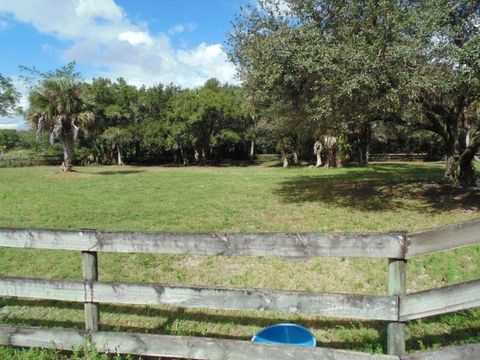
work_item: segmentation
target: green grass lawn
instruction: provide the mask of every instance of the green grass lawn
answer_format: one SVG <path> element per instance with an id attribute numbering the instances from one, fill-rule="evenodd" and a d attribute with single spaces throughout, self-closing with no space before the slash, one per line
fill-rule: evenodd
<path id="1" fill-rule="evenodd" d="M 251 232 L 280 231 L 293 232 L 416 230 L 480 217 L 480 191 L 441 185 L 443 164 L 418 163 L 379 163 L 366 168 L 312 169 L 307 167 L 284 169 L 268 163 L 260 166 L 202 167 L 84 167 L 71 174 L 62 174 L 54 167 L 12 168 L 0 169 L 0 227 L 89 228 L 108 230 L 140 230 L 206 232 L 212 231 Z M 100 280 L 248 287 L 371 294 L 386 294 L 387 261 L 345 258 L 322 258 L 291 262 L 276 258 L 223 258 L 188 256 L 139 254 L 100 254 Z M 385 351 L 386 327 L 384 323 L 337 320 L 283 314 L 183 309 L 160 307 L 102 306 L 102 329 L 246 339 L 263 326 L 282 321 L 301 323 L 311 328 L 322 346 L 377 352 Z M 480 278 L 480 246 L 417 258 L 409 262 L 408 291 L 416 291 Z M 480 309 L 408 323 L 408 347 L 410 351 L 468 342 L 480 342 Z M 79 253 L 56 251 L 0 249 L 0 274 L 6 275 L 32 276 L 65 279 L 81 279 L 81 258 Z M 82 304 L 6 299 L 0 299 L 0 323 L 38 326 L 83 327 Z M 19 359 L 86 356 L 59 354 L 35 350 L 18 350 L 0 347 L 0 358 Z M 92 359 L 100 357 L 90 353 Z"/>

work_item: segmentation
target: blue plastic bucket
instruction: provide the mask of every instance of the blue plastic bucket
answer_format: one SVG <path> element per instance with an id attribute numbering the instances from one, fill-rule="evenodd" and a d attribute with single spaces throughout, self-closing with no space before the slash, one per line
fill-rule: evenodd
<path id="1" fill-rule="evenodd" d="M 316 340 L 313 334 L 307 329 L 301 326 L 294 324 L 284 323 L 270 326 L 263 329 L 253 336 L 251 341 L 255 343 L 280 344 L 289 345 L 311 347 L 316 347 Z"/>

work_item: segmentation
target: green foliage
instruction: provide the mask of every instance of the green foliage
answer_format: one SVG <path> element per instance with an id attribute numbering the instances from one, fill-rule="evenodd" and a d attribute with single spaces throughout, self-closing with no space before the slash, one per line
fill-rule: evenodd
<path id="1" fill-rule="evenodd" d="M 366 123 L 389 120 L 399 109 L 398 87 L 402 73 L 400 68 L 403 51 L 408 40 L 404 31 L 408 8 L 397 2 L 388 0 L 364 2 L 362 6 L 357 2 L 348 2 L 333 0 L 289 0 L 284 3 L 290 11 L 283 10 L 276 0 L 261 1 L 261 9 L 251 7 L 238 17 L 229 39 L 231 59 L 237 64 L 248 95 L 256 107 L 261 108 L 281 147 L 285 149 L 292 148 L 287 144 L 292 142 L 297 149 L 303 143 L 313 144 L 318 136 L 326 134 L 347 137 L 355 142 Z"/>
<path id="2" fill-rule="evenodd" d="M 230 57 L 237 65 L 247 93 L 255 106 L 261 109 L 280 142 L 296 142 L 299 137 L 310 143 L 317 133 L 347 136 L 353 144 L 367 152 L 371 134 L 366 129 L 382 123 L 386 126 L 407 125 L 411 130 L 424 129 L 438 134 L 444 142 L 443 147 L 450 158 L 461 158 L 465 168 L 471 168 L 472 155 L 480 148 L 480 125 L 478 117 L 467 124 L 462 121 L 469 107 L 480 95 L 480 44 L 478 24 L 480 20 L 480 6 L 479 2 L 464 0 L 381 1 L 349 2 L 338 0 L 285 0 L 280 7 L 278 0 L 262 0 L 259 7 L 247 7 L 234 23 L 234 28 L 229 38 Z M 460 127 L 468 128 L 471 133 L 471 142 L 464 153 L 458 153 L 462 147 L 458 140 Z"/>
<path id="3" fill-rule="evenodd" d="M 132 134 L 129 130 L 125 128 L 113 127 L 108 127 L 102 135 L 103 139 L 114 148 L 118 146 L 122 147 L 128 145 L 132 140 Z"/>
<path id="4" fill-rule="evenodd" d="M 16 103 L 19 97 L 19 93 L 16 91 L 10 78 L 5 77 L 0 74 L 0 116 L 6 116 L 10 115 L 15 108 Z"/>
<path id="5" fill-rule="evenodd" d="M 84 84 L 74 79 L 64 78 L 44 78 L 29 92 L 29 108 L 27 112 L 26 118 L 32 126 L 38 126 L 39 119 L 43 117 L 44 121 L 40 130 L 44 129 L 50 132 L 53 131 L 57 122 L 58 116 L 63 115 L 67 117 L 62 124 L 62 131 L 67 132 L 73 132 L 72 126 L 76 125 L 84 129 L 92 124 L 94 117 L 93 112 L 89 111 L 89 101 L 86 95 Z"/>
<path id="6" fill-rule="evenodd" d="M 250 125 L 243 106 L 243 94 L 240 88 L 221 84 L 215 79 L 208 80 L 202 88 L 191 90 L 182 90 L 176 87 L 159 85 L 148 88 L 143 87 L 139 88 L 129 85 L 121 78 L 115 81 L 99 78 L 87 86 L 89 94 L 93 100 L 93 110 L 96 116 L 95 130 L 81 140 L 83 147 L 92 149 L 92 153 L 101 161 L 109 158 L 110 146 L 116 146 L 119 138 L 128 159 L 138 161 L 147 157 L 152 157 L 158 161 L 168 161 L 175 160 L 185 163 L 193 162 L 196 153 L 205 153 L 202 161 L 213 160 L 219 157 L 229 156 L 236 157 L 246 157 L 246 142 Z"/>
<path id="7" fill-rule="evenodd" d="M 4 147 L 3 151 L 7 151 L 13 149 L 18 146 L 20 145 L 20 137 L 19 133 L 15 130 L 4 129 L 0 129 L 0 144 Z"/>

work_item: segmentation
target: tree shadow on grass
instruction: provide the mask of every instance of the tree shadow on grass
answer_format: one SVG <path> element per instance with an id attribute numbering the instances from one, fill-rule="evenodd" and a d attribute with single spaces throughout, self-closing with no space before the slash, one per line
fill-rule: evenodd
<path id="1" fill-rule="evenodd" d="M 107 170 L 96 172 L 89 173 L 89 174 L 96 175 L 124 175 L 142 173 L 146 171 L 147 170 L 124 170 L 118 169 L 120 170 Z"/>
<path id="2" fill-rule="evenodd" d="M 277 323 L 293 322 L 291 317 L 278 313 L 258 313 L 254 312 L 241 314 L 237 311 L 225 311 L 219 312 L 200 309 L 166 308 L 145 306 L 107 305 L 101 304 L 100 309 L 101 314 L 124 316 L 129 315 L 157 319 L 161 319 L 160 324 L 152 327 L 133 325 L 117 325 L 101 320 L 101 327 L 103 331 L 118 331 L 160 334 L 170 334 L 243 340 L 249 340 L 253 334 L 247 336 L 237 335 L 224 335 L 224 326 L 251 326 L 257 328 L 262 328 Z M 358 351 L 386 351 L 386 322 L 332 319 L 301 316 L 293 320 L 297 323 L 311 329 L 315 332 L 330 331 L 339 332 L 340 340 L 325 340 L 319 339 L 319 346 Z M 407 350 L 416 351 L 419 347 L 446 346 L 466 342 L 478 342 L 479 329 L 475 321 L 462 327 L 457 326 L 459 322 L 455 321 L 448 333 L 436 334 L 429 333 L 430 326 L 448 323 L 451 317 L 467 317 L 476 319 L 476 313 L 468 311 L 463 311 L 453 315 L 443 315 L 421 320 L 426 330 L 419 335 L 411 336 L 407 341 Z M 2 323 L 26 326 L 55 327 L 84 329 L 84 322 L 65 319 L 44 319 L 34 316 L 28 316 L 28 309 L 24 316 L 18 316 L 4 319 Z M 26 307 L 37 306 L 55 309 L 71 309 L 83 311 L 83 303 L 70 303 L 45 300 L 28 300 L 11 298 L 3 300 L 1 305 Z M 178 322 L 189 322 L 196 325 L 183 330 L 179 326 Z M 216 324 L 222 324 L 217 331 Z M 356 332 L 349 335 L 350 330 Z"/>
<path id="3" fill-rule="evenodd" d="M 416 351 L 420 348 L 435 348 L 467 343 L 480 343 L 480 323 L 479 312 L 471 309 L 460 311 L 454 314 L 445 314 L 411 322 L 415 326 L 421 323 L 425 330 L 419 335 L 410 336 L 407 340 L 406 345 L 407 350 L 412 351 Z M 454 320 L 453 324 L 449 324 L 451 319 Z"/>
<path id="4" fill-rule="evenodd" d="M 440 167 L 429 167 L 405 164 L 384 164 L 380 165 L 372 165 L 368 168 L 350 168 L 347 173 L 327 175 L 297 176 L 282 182 L 276 192 L 285 202 L 291 203 L 314 202 L 325 203 L 361 211 L 380 211 L 406 209 L 413 206 L 417 207 L 421 206 L 421 211 L 430 211 L 434 212 L 458 209 L 475 211 L 480 209 L 480 190 L 463 188 L 442 183 L 443 171 Z"/>
<path id="5" fill-rule="evenodd" d="M 249 314 L 240 314 L 236 311 L 208 312 L 204 309 L 165 308 L 145 306 L 111 305 L 101 304 L 99 314 L 124 316 L 128 315 L 159 319 L 159 325 L 152 326 L 124 325 L 116 325 L 100 319 L 101 331 L 114 331 L 180 335 L 219 338 L 237 340 L 250 340 L 256 331 L 254 329 L 250 335 L 229 335 L 224 333 L 223 326 L 229 326 L 233 329 L 237 326 L 242 327 L 249 326 L 257 328 L 262 328 L 278 323 L 285 323 L 292 322 L 292 318 L 280 313 L 261 314 L 253 312 Z M 320 342 L 318 346 L 356 350 L 376 349 L 386 342 L 386 324 L 378 321 L 363 321 L 317 318 L 303 316 L 294 320 L 298 324 L 316 331 L 339 329 L 346 332 L 350 328 L 372 330 L 378 332 L 379 336 L 358 337 L 343 341 L 328 341 Z M 51 308 L 52 312 L 58 309 L 83 310 L 83 303 L 68 303 L 49 300 L 29 300 L 12 298 L 2 301 L 2 305 L 11 306 L 26 307 L 25 313 L 14 317 L 7 317 L 2 320 L 3 324 L 23 326 L 84 329 L 84 322 L 69 319 L 47 319 L 28 314 L 28 306 Z M 178 322 L 195 323 L 188 329 L 180 329 Z M 218 330 L 216 324 L 222 324 Z M 129 320 L 130 324 L 136 320 Z"/>

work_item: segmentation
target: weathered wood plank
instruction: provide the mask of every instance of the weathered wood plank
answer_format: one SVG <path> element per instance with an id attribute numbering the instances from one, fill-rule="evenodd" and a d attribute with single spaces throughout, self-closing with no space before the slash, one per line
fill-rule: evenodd
<path id="1" fill-rule="evenodd" d="M 480 344 L 469 344 L 469 345 L 446 347 L 432 352 L 423 352 L 413 353 L 401 358 L 403 360 L 476 360 L 480 359 Z"/>
<path id="2" fill-rule="evenodd" d="M 203 287 L 174 286 L 154 284 L 140 284 L 89 282 L 80 282 L 49 280 L 25 278 L 12 278 L 0 277 L 0 296 L 12 296 L 30 298 L 41 298 L 82 302 L 132 304 L 145 305 L 169 305 L 183 307 L 238 310 L 274 311 L 288 313 L 300 313 L 328 317 L 391 321 L 397 319 L 398 313 L 398 297 L 342 294 L 329 294 L 256 289 L 236 289 Z"/>
<path id="3" fill-rule="evenodd" d="M 405 321 L 427 317 L 461 310 L 480 306 L 480 280 L 476 280 L 459 284 L 431 290 L 410 294 L 400 300 L 400 320 Z"/>
<path id="4" fill-rule="evenodd" d="M 98 304 L 93 302 L 93 283 L 98 280 L 98 269 L 97 252 L 82 252 L 83 264 L 83 279 L 85 283 L 85 300 L 84 307 L 85 329 L 88 331 L 98 331 L 99 329 L 100 316 Z"/>
<path id="5" fill-rule="evenodd" d="M 398 357 L 379 355 L 325 348 L 314 348 L 257 344 L 246 341 L 236 340 L 227 340 L 208 338 L 167 336 L 143 334 L 115 333 L 100 333 L 92 334 L 92 339 L 97 349 L 103 352 L 156 356 L 163 356 L 177 358 L 221 360 L 225 359 L 234 360 L 248 360 L 257 359 L 268 360 L 289 359 L 316 360 L 320 359 L 339 360 L 398 360 Z"/>
<path id="6" fill-rule="evenodd" d="M 0 296 L 40 299 L 56 300 L 82 302 L 85 301 L 85 291 L 83 282 L 74 281 L 38 279 L 13 277 L 0 277 Z"/>
<path id="7" fill-rule="evenodd" d="M 50 349 L 69 350 L 81 349 L 85 344 L 84 332 L 76 330 L 37 328 L 20 327 L 12 326 L 0 325 L 0 344 L 18 347 L 37 347 Z"/>
<path id="8" fill-rule="evenodd" d="M 101 352 L 177 358 L 221 360 L 226 359 L 232 360 L 271 359 L 289 359 L 316 360 L 320 359 L 339 360 L 400 360 L 395 356 L 380 355 L 324 348 L 308 348 L 304 347 L 255 344 L 248 341 L 215 339 L 211 338 L 189 337 L 131 333 L 103 332 L 95 332 L 88 335 L 81 331 L 70 329 L 47 329 L 0 326 L 0 344 L 23 347 L 38 347 L 56 349 L 69 350 L 82 348 L 86 344 L 85 337 L 89 338 L 89 343 Z"/>
<path id="9" fill-rule="evenodd" d="M 389 259 L 388 286 L 388 294 L 391 296 L 396 296 L 401 299 L 406 295 L 406 273 L 407 261 L 400 259 Z M 399 308 L 397 306 L 396 313 L 396 317 L 395 322 L 389 323 L 387 327 L 387 354 L 401 356 L 406 353 L 406 337 L 405 324 L 398 321 Z"/>
<path id="10" fill-rule="evenodd" d="M 272 311 L 291 313 L 301 313 L 327 317 L 386 320 L 398 320 L 398 298 L 386 296 L 373 296 L 342 294 L 330 294 L 254 289 L 236 289 L 205 287 L 167 286 L 148 284 L 102 283 L 100 282 L 93 285 L 94 301 L 101 303 L 146 304 L 164 304 L 185 307 L 236 310 L 249 310 Z"/>
<path id="11" fill-rule="evenodd" d="M 405 234 L 399 233 L 373 234 L 337 233 L 312 233 L 294 234 L 278 233 L 234 234 L 155 233 L 125 232 L 101 232 L 93 230 L 75 231 L 68 230 L 16 229 L 0 228 L 0 246 L 9 247 L 49 249 L 57 249 L 101 252 L 162 253 L 204 255 L 253 256 L 309 257 L 324 256 L 381 257 L 404 258 Z"/>
<path id="12" fill-rule="evenodd" d="M 442 251 L 480 243 L 480 220 L 476 220 L 465 222 L 440 227 L 407 235 L 407 246 L 406 257 L 409 258 L 415 256 Z"/>

